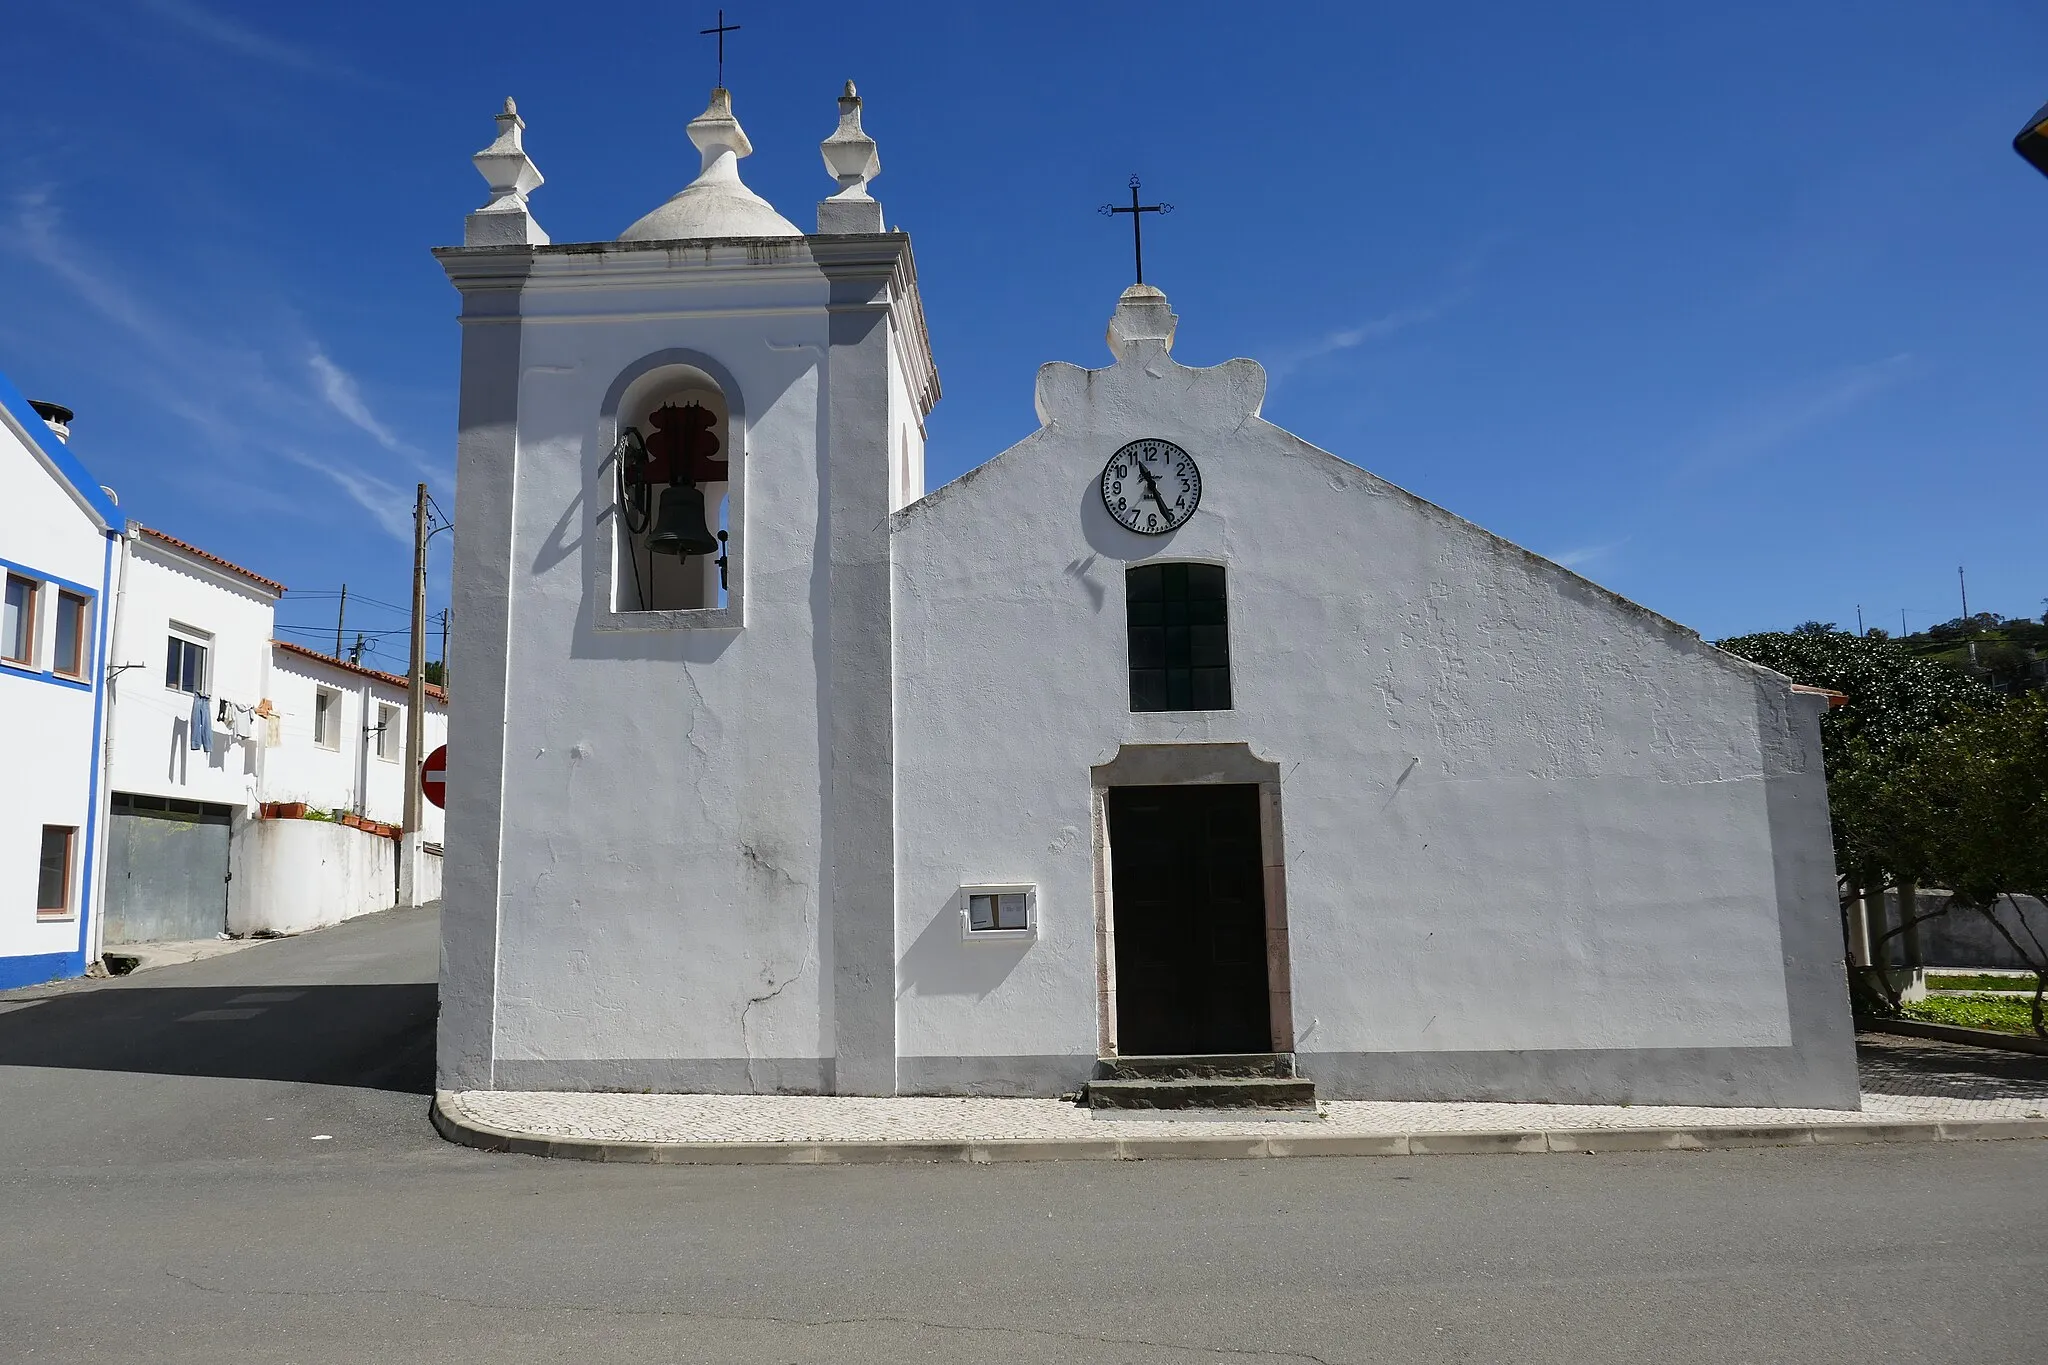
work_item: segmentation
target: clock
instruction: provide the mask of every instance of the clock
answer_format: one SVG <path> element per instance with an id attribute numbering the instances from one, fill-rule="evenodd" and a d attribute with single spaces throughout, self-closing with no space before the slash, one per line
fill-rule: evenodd
<path id="1" fill-rule="evenodd" d="M 1105 508 L 1118 523 L 1135 532 L 1150 535 L 1164 534 L 1179 528 L 1189 520 L 1199 506 L 1202 479 L 1194 459 L 1177 445 L 1155 437 L 1129 442 L 1110 457 L 1101 475 L 1100 490 Z"/>

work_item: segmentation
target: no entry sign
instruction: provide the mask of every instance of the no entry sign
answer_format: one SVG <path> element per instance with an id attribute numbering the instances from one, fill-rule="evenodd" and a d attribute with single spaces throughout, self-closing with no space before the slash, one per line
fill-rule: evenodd
<path id="1" fill-rule="evenodd" d="M 445 774 L 447 754 L 446 744 L 436 748 L 423 762 L 420 779 L 423 794 L 425 798 L 437 807 L 445 809 Z"/>

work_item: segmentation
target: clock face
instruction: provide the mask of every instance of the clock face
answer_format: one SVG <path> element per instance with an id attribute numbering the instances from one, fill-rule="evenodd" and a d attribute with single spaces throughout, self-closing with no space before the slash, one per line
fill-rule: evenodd
<path id="1" fill-rule="evenodd" d="M 1141 534 L 1164 534 L 1186 524 L 1198 507 L 1201 494 L 1201 476 L 1193 458 L 1178 446 L 1162 439 L 1148 438 L 1127 443 L 1110 458 L 1103 471 L 1100 485 L 1103 502 L 1110 515 L 1126 528 Z"/>

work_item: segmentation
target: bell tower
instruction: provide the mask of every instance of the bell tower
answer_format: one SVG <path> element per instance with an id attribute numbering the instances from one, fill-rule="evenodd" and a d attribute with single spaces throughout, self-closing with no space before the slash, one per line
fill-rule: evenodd
<path id="1" fill-rule="evenodd" d="M 896 1084 L 894 800 L 889 513 L 923 493 L 924 424 L 939 392 L 907 234 L 889 231 L 868 186 L 881 167 L 851 81 L 821 152 L 835 186 L 806 234 L 743 182 L 738 164 L 754 150 L 722 85 L 685 131 L 700 157 L 695 177 L 608 242 L 554 244 L 528 203 L 543 179 L 523 146 L 525 123 L 508 99 L 494 141 L 474 158 L 491 198 L 467 219 L 463 245 L 435 252 L 463 299 L 452 671 L 464 685 L 451 702 L 439 1072 L 443 1088 L 893 1093 Z"/>

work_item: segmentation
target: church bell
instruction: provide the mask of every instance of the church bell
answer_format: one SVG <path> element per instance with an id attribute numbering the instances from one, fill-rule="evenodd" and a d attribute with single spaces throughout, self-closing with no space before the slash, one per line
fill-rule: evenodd
<path id="1" fill-rule="evenodd" d="M 648 541 L 649 551 L 682 557 L 711 554 L 720 547 L 708 527 L 705 514 L 705 501 L 703 491 L 692 483 L 676 483 L 666 488 L 661 496 L 656 522 Z"/>

